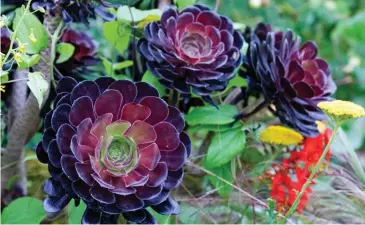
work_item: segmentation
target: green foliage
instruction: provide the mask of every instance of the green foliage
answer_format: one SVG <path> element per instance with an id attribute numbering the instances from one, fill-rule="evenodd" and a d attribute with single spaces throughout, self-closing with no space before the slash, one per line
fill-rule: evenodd
<path id="1" fill-rule="evenodd" d="M 127 61 L 120 62 L 113 65 L 113 69 L 116 70 L 120 70 L 128 67 L 133 66 L 133 61 L 131 60 L 125 60 Z"/>
<path id="2" fill-rule="evenodd" d="M 229 196 L 233 189 L 234 188 L 222 180 L 216 177 L 219 177 L 230 183 L 232 183 L 234 179 L 233 178 L 232 170 L 231 168 L 231 164 L 230 162 L 225 164 L 218 167 L 210 168 L 211 169 L 206 168 L 211 172 L 217 176 L 207 175 L 209 180 L 215 189 L 217 189 L 218 194 L 222 197 L 225 198 L 229 197 Z"/>
<path id="3" fill-rule="evenodd" d="M 116 70 L 119 70 L 124 69 L 133 65 L 133 61 L 129 60 L 117 63 L 114 64 L 107 59 L 103 57 L 102 58 L 102 62 L 105 68 L 105 73 L 106 71 L 107 75 L 112 77 L 116 79 L 129 79 L 129 77 L 120 74 L 116 74 Z"/>
<path id="4" fill-rule="evenodd" d="M 37 99 L 40 109 L 42 105 L 44 99 L 43 98 L 44 93 L 46 92 L 49 87 L 48 83 L 44 78 L 43 74 L 39 72 L 32 72 L 34 73 L 29 73 L 28 76 L 29 81 L 27 81 L 27 84 L 31 91 Z"/>
<path id="5" fill-rule="evenodd" d="M 276 209 L 275 205 L 275 201 L 274 200 L 269 198 L 268 201 L 268 208 L 264 210 L 268 213 L 268 220 L 267 222 L 271 224 L 275 224 L 277 223 L 277 219 L 278 213 L 274 210 Z"/>
<path id="6" fill-rule="evenodd" d="M 229 89 L 233 87 L 246 87 L 247 85 L 247 81 L 243 78 L 237 74 L 234 78 L 230 80 L 226 89 L 228 90 Z"/>
<path id="7" fill-rule="evenodd" d="M 159 82 L 157 77 L 152 74 L 148 69 L 144 74 L 142 78 L 142 81 L 146 82 L 150 84 L 156 88 L 158 90 L 160 97 L 162 97 L 166 95 L 166 88 L 160 83 Z"/>
<path id="8" fill-rule="evenodd" d="M 75 50 L 75 46 L 69 43 L 59 43 L 56 48 L 57 53 L 59 53 L 59 56 L 57 60 L 56 61 L 57 64 L 65 62 L 72 57 L 73 54 Z"/>
<path id="9" fill-rule="evenodd" d="M 188 6 L 193 5 L 198 1 L 196 0 L 175 0 L 175 2 L 177 5 L 179 10 L 181 10 Z"/>
<path id="10" fill-rule="evenodd" d="M 162 14 L 162 11 L 158 9 L 144 10 L 140 10 L 133 7 L 129 8 L 128 6 L 122 6 L 118 8 L 117 15 L 118 20 L 124 20 L 130 22 L 135 21 L 133 22 L 138 22 L 146 19 L 151 16 L 154 16 L 159 18 Z"/>
<path id="11" fill-rule="evenodd" d="M 216 132 L 222 132 L 226 131 L 243 126 L 239 123 L 236 123 L 232 125 L 234 126 L 230 125 L 232 124 L 218 125 L 198 125 L 190 127 L 189 126 L 189 131 L 194 132 L 200 131 L 203 130 L 211 131 Z"/>
<path id="12" fill-rule="evenodd" d="M 32 54 L 36 54 L 45 49 L 48 45 L 48 36 L 42 24 L 36 16 L 30 13 L 24 12 L 24 8 L 19 8 L 15 10 L 15 17 L 13 23 L 13 30 L 15 30 L 19 24 L 19 29 L 16 35 L 16 37 L 21 43 L 26 44 L 25 47 L 26 53 Z M 36 41 L 34 44 L 29 37 L 33 33 Z M 23 15 L 24 17 L 20 24 L 19 22 L 22 17 Z"/>
<path id="13" fill-rule="evenodd" d="M 0 74 L 0 83 L 3 83 L 8 81 L 9 77 L 9 73 L 5 71 L 2 71 L 1 69 Z"/>
<path id="14" fill-rule="evenodd" d="M 85 210 L 86 210 L 86 206 L 84 202 L 82 201 L 81 201 L 79 206 L 77 207 L 76 208 L 74 200 L 69 203 L 68 212 L 68 220 L 69 224 L 80 224 Z"/>
<path id="15" fill-rule="evenodd" d="M 218 110 L 216 107 L 212 106 L 208 105 L 210 106 L 198 107 L 192 107 L 192 108 L 186 116 L 185 114 L 185 119 L 188 124 L 192 126 L 201 124 L 204 125 L 220 125 L 227 124 L 235 121 L 233 117 L 239 112 L 235 106 L 231 105 L 220 105 Z"/>
<path id="16" fill-rule="evenodd" d="M 39 224 L 45 218 L 46 214 L 43 208 L 43 205 L 41 201 L 35 198 L 31 197 L 23 197 L 17 199 L 9 204 L 1 213 L 1 223 L 4 224 Z"/>
<path id="17" fill-rule="evenodd" d="M 123 54 L 128 47 L 131 36 L 131 29 L 130 25 L 120 21 L 115 21 L 111 22 L 108 22 L 104 23 L 104 27 L 103 29 L 105 38 L 109 41 L 110 45 L 117 49 L 120 54 Z"/>
<path id="18" fill-rule="evenodd" d="M 35 54 L 30 56 L 25 54 L 23 56 L 22 54 L 21 61 L 18 62 L 18 67 L 21 69 L 23 69 L 31 67 L 37 64 L 39 61 L 41 57 L 39 54 Z"/>
<path id="19" fill-rule="evenodd" d="M 209 147 L 207 155 L 205 162 L 205 168 L 212 168 L 219 167 L 229 162 L 243 151 L 245 147 L 246 141 L 246 136 L 244 131 L 240 128 L 233 129 L 222 132 L 218 132 L 214 137 Z"/>
<path id="20" fill-rule="evenodd" d="M 160 225 L 167 224 L 175 224 L 174 221 L 174 217 L 176 216 L 168 215 L 162 215 L 153 210 L 154 209 L 148 208 L 148 210 L 152 215 L 153 216 L 154 216 L 157 221 L 157 224 L 162 224 Z"/>

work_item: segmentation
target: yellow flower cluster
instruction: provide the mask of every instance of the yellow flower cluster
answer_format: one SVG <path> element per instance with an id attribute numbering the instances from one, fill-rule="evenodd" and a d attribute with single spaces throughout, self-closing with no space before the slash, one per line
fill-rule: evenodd
<path id="1" fill-rule="evenodd" d="M 335 120 L 338 121 L 338 120 L 342 121 L 354 118 L 358 118 L 363 116 L 365 115 L 365 111 L 363 107 L 354 103 L 348 101 L 336 100 L 335 101 L 319 102 L 318 107 L 324 111 L 324 112 Z"/>
<path id="2" fill-rule="evenodd" d="M 301 134 L 291 129 L 282 126 L 278 126 L 274 125 L 276 126 L 270 126 L 265 129 L 260 135 L 260 140 L 265 143 L 274 144 L 278 144 L 287 146 L 292 145 L 296 145 L 300 144 L 303 140 L 304 138 Z"/>

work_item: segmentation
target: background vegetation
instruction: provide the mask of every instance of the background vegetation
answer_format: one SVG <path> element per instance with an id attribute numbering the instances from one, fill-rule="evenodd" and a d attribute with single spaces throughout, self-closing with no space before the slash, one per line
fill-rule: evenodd
<path id="1" fill-rule="evenodd" d="M 185 118 L 189 127 L 188 131 L 193 141 L 193 152 L 185 168 L 186 173 L 182 185 L 175 191 L 174 196 L 181 204 L 181 214 L 177 216 L 167 216 L 155 215 L 160 223 L 181 223 L 185 224 L 208 223 L 271 223 L 276 216 L 273 212 L 273 202 L 268 201 L 270 190 L 270 184 L 257 182 L 256 178 L 278 161 L 270 150 L 259 144 L 257 135 L 251 135 L 249 131 L 261 129 L 254 120 L 244 125 L 247 132 L 236 132 L 238 128 L 227 131 L 227 124 L 237 112 L 234 107 L 223 107 L 219 115 L 215 114 L 214 107 L 206 107 L 210 118 L 204 117 L 208 114 L 198 109 L 190 111 Z M 313 40 L 319 45 L 319 55 L 328 61 L 338 88 L 335 98 L 352 101 L 365 106 L 365 0 L 221 0 L 218 12 L 231 18 L 242 32 L 246 26 L 254 26 L 259 22 L 271 23 L 274 29 L 283 29 L 290 28 L 305 40 Z M 352 167 L 346 148 L 356 149 L 363 169 L 365 168 L 365 117 L 344 125 L 342 138 L 338 138 L 333 146 L 333 156 L 329 169 L 323 172 L 318 178 L 309 204 L 303 213 L 294 216 L 300 223 L 365 223 L 365 184 L 360 181 Z M 43 135 L 37 131 L 26 146 L 26 156 L 24 160 L 27 170 L 27 180 L 28 196 L 11 202 L 15 197 L 19 197 L 16 190 L 12 189 L 12 180 L 8 185 L 7 197 L 2 199 L 2 223 L 70 223 L 79 224 L 85 205 L 76 208 L 71 203 L 67 210 L 57 215 L 46 215 L 42 207 L 41 201 L 44 197 L 42 185 L 45 179 L 49 177 L 47 167 L 36 160 L 33 148 Z M 92 20 L 88 28 L 81 24 L 71 25 L 78 29 L 87 31 L 93 38 L 99 42 L 98 55 L 101 60 L 93 69 L 91 73 L 83 74 L 83 79 L 93 79 L 102 74 L 120 79 L 129 77 L 134 70 L 128 49 L 133 39 L 128 7 L 120 7 L 117 13 L 118 21 L 106 23 L 99 19 Z M 145 12 L 134 10 L 134 21 L 138 27 L 160 15 L 158 11 L 150 9 L 156 5 L 153 0 L 138 1 L 140 10 L 150 10 Z M 2 97 L 1 136 L 2 146 L 6 146 L 7 140 L 4 115 L 7 110 Z M 180 7 L 198 2 L 214 8 L 216 0 L 176 0 Z M 167 91 L 161 87 L 153 76 L 147 72 L 143 76 L 143 80 L 154 84 L 163 96 Z M 260 201 L 268 202 L 269 206 L 268 210 L 246 194 L 251 194 Z M 231 81 L 231 86 L 244 86 L 245 82 L 239 79 Z M 137 29 L 135 34 L 136 38 L 141 37 L 142 29 Z M 208 136 L 211 145 L 202 145 Z M 264 112 L 260 116 L 267 120 L 271 119 Z M 2 4 L 2 12 L 11 6 Z M 9 19 L 13 17 L 15 12 L 10 12 Z M 207 156 L 207 151 L 215 153 Z M 1 170 L 6 169 L 6 165 L 2 165 Z M 223 150 L 227 150 L 224 155 L 220 154 Z"/>

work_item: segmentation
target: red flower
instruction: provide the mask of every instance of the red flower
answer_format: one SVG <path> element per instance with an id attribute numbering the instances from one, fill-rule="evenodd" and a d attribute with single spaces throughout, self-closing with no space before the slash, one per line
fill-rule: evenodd
<path id="1" fill-rule="evenodd" d="M 322 154 L 332 135 L 332 130 L 328 128 L 323 132 L 313 138 L 307 137 L 304 142 L 303 150 L 299 152 L 295 151 L 291 152 L 290 157 L 283 160 L 283 166 L 272 178 L 271 198 L 276 201 L 277 209 L 279 212 L 288 210 L 294 203 L 297 196 L 303 187 L 310 175 L 310 169 L 316 165 Z M 311 187 L 308 187 L 301 197 L 297 210 L 301 214 L 309 200 L 309 195 L 312 191 Z M 329 162 L 331 151 L 329 150 L 326 156 L 327 163 Z M 295 168 L 295 173 L 290 177 L 290 171 Z M 311 184 L 315 183 L 313 178 Z"/>
<path id="2" fill-rule="evenodd" d="M 287 173 L 283 172 L 274 175 L 272 179 L 272 183 L 271 198 L 275 200 L 276 202 L 277 207 L 278 211 L 282 211 L 282 209 L 287 209 L 288 203 L 288 192 L 289 192 L 292 185 L 292 182 L 290 178 Z"/>
<path id="3" fill-rule="evenodd" d="M 307 137 L 304 142 L 304 146 L 302 151 L 298 152 L 295 151 L 291 153 L 290 157 L 286 159 L 284 159 L 283 163 L 285 168 L 290 168 L 290 165 L 294 165 L 300 162 L 304 163 L 305 167 L 305 168 L 309 168 L 313 167 L 317 163 L 330 139 L 332 135 L 332 129 L 328 128 L 322 133 L 321 133 L 315 137 Z M 331 149 L 327 152 L 326 159 L 328 165 L 328 161 L 329 162 L 331 154 Z"/>
<path id="4" fill-rule="evenodd" d="M 297 168 L 296 171 L 296 177 L 297 181 L 296 182 L 292 182 L 292 187 L 289 193 L 289 199 L 288 201 L 290 206 L 293 204 L 297 196 L 303 187 L 303 186 L 306 182 L 310 174 L 307 169 Z M 309 200 L 309 196 L 308 195 L 313 192 L 312 191 L 311 187 L 308 187 L 300 199 L 299 204 L 297 210 L 300 214 L 305 207 Z M 311 184 L 314 184 L 314 181 L 312 180 Z"/>
<path id="5" fill-rule="evenodd" d="M 273 176 L 272 183 L 271 198 L 275 200 L 276 202 L 277 209 L 279 212 L 288 210 L 294 203 L 297 196 L 301 190 L 303 186 L 307 180 L 310 174 L 307 169 L 303 169 L 298 167 L 295 174 L 292 179 L 288 174 L 286 170 L 283 170 Z M 309 200 L 309 194 L 312 193 L 312 189 L 309 186 L 305 191 L 300 200 L 297 210 L 300 214 L 305 207 Z M 314 185 L 314 182 L 310 183 Z"/>

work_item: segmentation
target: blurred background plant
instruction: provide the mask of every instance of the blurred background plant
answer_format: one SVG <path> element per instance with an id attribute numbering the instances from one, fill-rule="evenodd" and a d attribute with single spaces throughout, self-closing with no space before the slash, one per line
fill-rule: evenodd
<path id="1" fill-rule="evenodd" d="M 72 23 L 71 28 L 84 32 L 99 45 L 94 53 L 93 45 L 91 52 L 92 63 L 80 62 L 89 68 L 66 74 L 65 62 L 75 59 L 76 50 L 68 45 L 58 42 L 55 72 L 74 76 L 78 79 L 93 79 L 102 75 L 110 76 L 116 79 L 132 79 L 136 77 L 152 84 L 159 90 L 160 95 L 169 101 L 168 92 L 146 68 L 140 55 L 136 53 L 136 41 L 141 38 L 144 25 L 161 17 L 161 10 L 156 9 L 161 3 L 176 4 L 180 8 L 197 3 L 207 4 L 211 9 L 218 6 L 218 12 L 232 19 L 235 23 L 235 28 L 243 32 L 246 26 L 254 27 L 259 22 L 271 23 L 274 30 L 290 28 L 305 41 L 314 40 L 319 47 L 319 56 L 329 63 L 335 81 L 338 87 L 335 97 L 365 106 L 365 1 L 361 0 L 178 0 L 171 1 L 141 0 L 120 1 L 115 0 L 114 3 L 124 3 L 117 9 L 109 9 L 118 19 L 110 22 L 104 22 L 101 18 L 91 19 L 87 27 L 79 23 Z M 270 180 L 260 179 L 261 174 L 275 173 L 276 165 L 280 166 L 283 159 L 289 156 L 293 148 L 262 145 L 258 135 L 263 128 L 261 122 L 278 123 L 269 112 L 263 111 L 244 124 L 236 123 L 231 130 L 229 125 L 238 111 L 234 106 L 221 104 L 219 114 L 213 106 L 193 107 L 185 117 L 193 146 L 192 156 L 185 168 L 185 176 L 182 184 L 173 194 L 181 205 L 181 214 L 177 216 L 168 216 L 154 215 L 161 224 L 172 223 L 194 224 L 201 223 L 275 223 L 279 216 L 275 201 L 269 200 L 271 188 Z M 288 223 L 365 223 L 365 183 L 356 170 L 365 170 L 365 117 L 346 123 L 332 146 L 331 162 L 327 170 L 322 170 L 311 187 L 310 199 L 301 214 L 294 214 Z M 70 205 L 67 210 L 58 215 L 46 215 L 39 200 L 44 198 L 42 183 L 49 175 L 46 167 L 35 159 L 33 148 L 39 141 L 42 135 L 39 130 L 28 142 L 23 160 L 27 168 L 27 185 L 28 195 L 35 198 L 24 197 L 11 201 L 25 194 L 14 184 L 18 177 L 14 176 L 7 185 L 6 194 L 2 199 L 2 223 L 38 223 L 42 221 L 48 223 L 80 223 L 84 205 L 76 208 Z M 2 73 L 2 85 L 6 85 L 1 104 L 1 132 L 2 152 L 7 143 L 8 117 L 4 116 L 11 108 L 5 98 L 11 90 L 11 80 L 17 79 L 13 72 L 7 68 L 8 74 Z M 11 29 L 16 15 L 13 10 L 25 1 L 8 1 L 2 0 L 2 19 Z M 246 87 L 245 79 L 235 78 L 229 83 L 227 90 L 212 97 L 219 102 L 222 96 L 227 98 L 220 103 L 227 103 L 234 87 Z M 199 106 L 204 104 L 199 98 L 193 98 L 187 106 Z M 34 66 L 38 61 L 34 60 L 22 66 L 35 73 Z M 358 154 L 359 160 L 355 162 L 346 149 L 350 149 Z M 36 52 L 28 52 L 26 60 L 39 53 L 42 47 Z M 74 46 L 86 44 L 82 42 L 64 41 Z M 45 102 L 46 107 L 51 108 L 51 102 Z M 5 169 L 10 165 L 2 165 L 1 170 Z M 40 17 L 37 12 L 32 19 Z M 17 218 L 20 213 L 25 216 Z M 51 86 L 51 96 L 54 91 Z"/>

